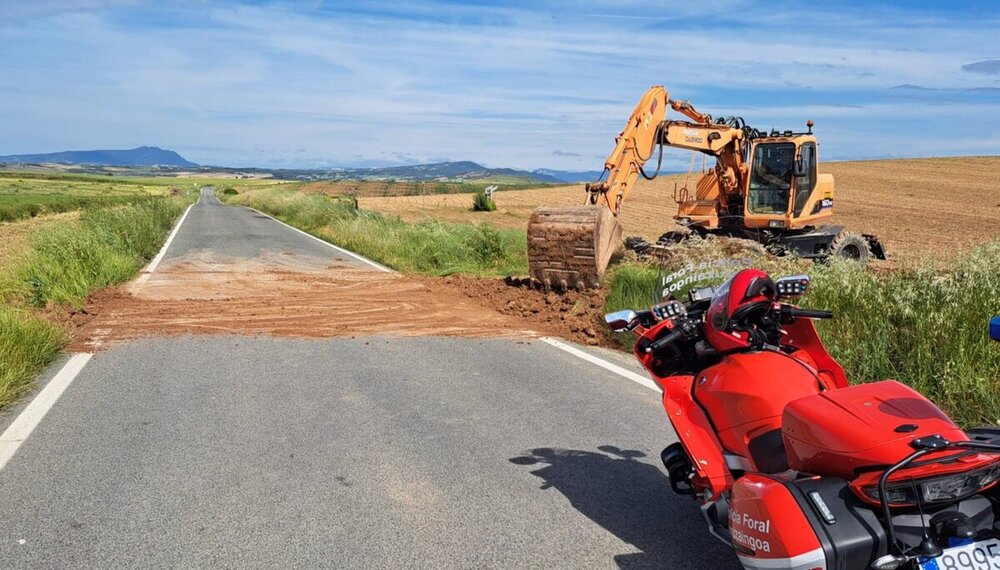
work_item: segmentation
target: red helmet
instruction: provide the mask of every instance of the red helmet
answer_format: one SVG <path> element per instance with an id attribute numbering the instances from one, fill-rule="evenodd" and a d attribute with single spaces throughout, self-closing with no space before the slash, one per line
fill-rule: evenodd
<path id="1" fill-rule="evenodd" d="M 744 269 L 727 281 L 716 291 L 706 315 L 704 326 L 706 339 L 720 354 L 750 348 L 753 325 L 773 304 L 777 298 L 775 284 L 766 273 L 758 269 Z"/>

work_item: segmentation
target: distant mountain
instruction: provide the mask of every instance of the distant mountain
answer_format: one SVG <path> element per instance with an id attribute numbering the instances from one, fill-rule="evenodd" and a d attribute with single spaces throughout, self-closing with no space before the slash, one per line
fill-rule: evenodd
<path id="1" fill-rule="evenodd" d="M 406 166 L 366 168 L 342 168 L 331 170 L 322 177 L 329 178 L 352 179 L 388 179 L 404 181 L 481 181 L 507 183 L 542 183 L 557 184 L 564 183 L 564 180 L 538 172 L 531 172 L 506 168 L 488 168 L 471 161 L 458 161 Z"/>
<path id="2" fill-rule="evenodd" d="M 602 176 L 603 171 L 583 171 L 577 172 L 546 169 L 538 169 L 531 172 L 533 174 L 551 177 L 567 183 L 595 182 Z"/>
<path id="3" fill-rule="evenodd" d="M 192 168 L 200 166 L 183 158 L 176 152 L 155 147 L 143 146 L 137 148 L 125 150 L 105 150 L 67 151 L 43 154 L 35 154 L 0 156 L 0 163 L 50 163 L 132 167 L 153 166 L 187 167 Z"/>

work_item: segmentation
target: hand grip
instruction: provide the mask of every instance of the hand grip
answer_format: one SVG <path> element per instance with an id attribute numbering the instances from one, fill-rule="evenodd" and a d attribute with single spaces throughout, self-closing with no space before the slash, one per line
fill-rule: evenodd
<path id="1" fill-rule="evenodd" d="M 825 310 L 803 309 L 792 307 L 790 312 L 791 316 L 812 319 L 832 319 L 834 316 L 832 311 Z"/>
<path id="2" fill-rule="evenodd" d="M 646 348 L 646 352 L 649 353 L 656 352 L 682 338 L 684 334 L 682 330 L 676 330 L 653 342 Z"/>

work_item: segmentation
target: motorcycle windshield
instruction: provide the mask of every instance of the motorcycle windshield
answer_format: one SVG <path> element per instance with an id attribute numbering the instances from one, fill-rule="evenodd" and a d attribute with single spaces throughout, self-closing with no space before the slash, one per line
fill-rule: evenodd
<path id="1" fill-rule="evenodd" d="M 671 299 L 686 300 L 692 292 L 705 289 L 701 294 L 711 297 L 713 293 L 709 288 L 716 289 L 741 270 L 754 266 L 754 258 L 750 256 L 738 257 L 719 256 L 702 259 L 682 260 L 674 260 L 674 263 L 664 262 L 659 265 L 656 289 L 653 294 L 657 301 Z"/>

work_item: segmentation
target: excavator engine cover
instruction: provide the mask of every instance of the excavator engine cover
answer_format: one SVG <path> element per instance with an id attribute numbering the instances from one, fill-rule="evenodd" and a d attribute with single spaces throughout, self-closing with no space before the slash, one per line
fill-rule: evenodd
<path id="1" fill-rule="evenodd" d="M 530 277 L 545 287 L 565 289 L 598 286 L 614 252 L 621 242 L 621 227 L 616 218 L 608 208 L 603 206 L 582 206 L 578 207 L 554 208 L 541 207 L 535 210 L 528 223 L 528 256 Z"/>

